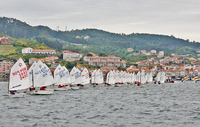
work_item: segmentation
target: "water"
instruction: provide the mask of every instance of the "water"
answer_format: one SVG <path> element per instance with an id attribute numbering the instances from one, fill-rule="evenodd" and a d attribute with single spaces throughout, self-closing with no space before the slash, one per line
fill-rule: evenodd
<path id="1" fill-rule="evenodd" d="M 55 91 L 53 95 L 28 95 L 24 98 L 5 99 L 2 95 L 6 94 L 7 90 L 7 83 L 0 83 L 1 87 L 0 92 L 0 126 L 31 127 L 29 126 L 37 127 L 41 127 L 45 126 L 50 127 L 60 127 L 64 126 L 73 127 L 95 127 L 99 126 L 108 127 L 129 127 L 133 126 L 150 127 L 170 126 L 183 127 L 193 126 L 195 127 L 200 125 L 200 84 L 196 84 L 191 82 L 182 83 L 157 85 L 151 84 L 140 87 L 134 85 L 111 88 L 112 87 L 92 87 L 75 91 L 70 90 L 68 91 Z"/>

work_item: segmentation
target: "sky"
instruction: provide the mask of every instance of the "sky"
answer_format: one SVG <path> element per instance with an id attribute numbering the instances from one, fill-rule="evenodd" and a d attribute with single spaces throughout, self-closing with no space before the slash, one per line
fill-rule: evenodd
<path id="1" fill-rule="evenodd" d="M 0 16 L 4 17 L 15 18 L 32 26 L 36 26 L 41 25 L 47 26 L 54 30 L 58 29 L 63 31 L 67 28 L 68 31 L 77 29 L 81 30 L 82 29 L 93 28 L 102 30 L 114 33 L 123 33 L 127 34 L 136 33 L 144 33 L 174 36 L 177 38 L 188 39 L 192 41 L 200 42 L 200 0 L 33 0 L 6 0 L 1 5 L 0 12 Z"/>

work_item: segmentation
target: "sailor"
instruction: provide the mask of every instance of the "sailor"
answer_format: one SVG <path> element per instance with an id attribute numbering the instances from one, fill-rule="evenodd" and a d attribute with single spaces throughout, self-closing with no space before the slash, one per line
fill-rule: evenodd
<path id="1" fill-rule="evenodd" d="M 30 91 L 31 91 L 36 89 L 34 87 L 30 87 Z"/>
<path id="2" fill-rule="evenodd" d="M 16 90 L 11 90 L 10 92 L 11 94 L 15 94 L 16 92 Z"/>
<path id="3" fill-rule="evenodd" d="M 140 86 L 140 82 L 137 82 L 137 86 Z"/>
<path id="4" fill-rule="evenodd" d="M 46 86 L 44 86 L 39 89 L 41 90 L 46 90 Z"/>

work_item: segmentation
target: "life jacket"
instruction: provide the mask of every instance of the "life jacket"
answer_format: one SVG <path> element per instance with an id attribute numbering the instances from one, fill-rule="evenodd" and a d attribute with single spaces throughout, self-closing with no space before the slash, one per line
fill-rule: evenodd
<path id="1" fill-rule="evenodd" d="M 31 87 L 30 90 L 31 91 L 35 89 L 36 88 Z"/>
<path id="2" fill-rule="evenodd" d="M 45 90 L 45 87 L 41 87 L 40 90 Z"/>

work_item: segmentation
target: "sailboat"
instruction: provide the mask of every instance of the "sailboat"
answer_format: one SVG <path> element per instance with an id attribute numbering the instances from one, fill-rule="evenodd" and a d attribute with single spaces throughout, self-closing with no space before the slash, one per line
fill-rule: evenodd
<path id="1" fill-rule="evenodd" d="M 8 94 L 4 96 L 11 98 L 19 97 L 23 97 L 27 94 L 23 93 L 15 93 L 13 92 L 17 90 L 21 90 L 25 89 L 30 88 L 30 84 L 28 74 L 27 67 L 23 60 L 20 57 L 18 60 L 13 66 L 10 71 L 10 75 L 8 85 Z M 12 93 L 14 94 L 11 94 Z"/>
<path id="2" fill-rule="evenodd" d="M 74 66 L 71 71 L 70 74 L 71 84 L 71 88 L 72 90 L 76 90 L 80 88 L 79 86 L 81 83 L 81 71 L 77 68 Z"/>
<path id="3" fill-rule="evenodd" d="M 63 91 L 71 88 L 68 86 L 69 84 L 69 79 L 70 79 L 69 75 L 69 71 L 63 66 L 62 66 L 59 64 L 56 68 L 54 72 L 54 84 L 55 82 L 54 87 L 55 85 L 54 90 L 57 91 Z M 67 85 L 67 88 L 66 86 Z"/>
<path id="4" fill-rule="evenodd" d="M 158 72 L 156 77 L 155 80 L 156 80 L 155 85 L 157 81 L 158 84 L 160 84 L 161 78 L 161 72 Z"/>
<path id="5" fill-rule="evenodd" d="M 47 65 L 43 63 L 39 60 L 38 63 L 36 63 L 35 67 L 31 68 L 33 69 L 29 71 L 32 71 L 32 78 L 33 76 L 32 80 L 33 84 L 32 82 L 34 88 L 35 88 L 34 90 L 30 91 L 30 94 L 41 95 L 53 94 L 54 89 L 50 89 L 40 90 L 40 87 L 49 86 L 54 84 L 54 80 L 51 72 Z M 30 72 L 29 74 L 31 74 Z"/>
<path id="6" fill-rule="evenodd" d="M 146 76 L 144 71 L 143 69 L 140 75 L 140 79 L 141 77 L 140 82 L 141 84 L 145 84 L 146 82 Z"/>
<path id="7" fill-rule="evenodd" d="M 161 72 L 160 81 L 160 83 L 165 83 L 166 78 L 165 73 L 166 72 Z"/>
<path id="8" fill-rule="evenodd" d="M 87 69 L 88 68 L 84 68 L 82 72 L 81 73 L 81 79 L 82 77 L 81 82 L 81 88 L 87 87 L 85 86 L 88 85 L 90 82 L 89 73 Z"/>
<path id="9" fill-rule="evenodd" d="M 107 75 L 107 81 L 106 81 L 109 87 L 110 86 L 114 86 L 115 82 L 115 75 L 113 71 L 110 71 Z"/>

